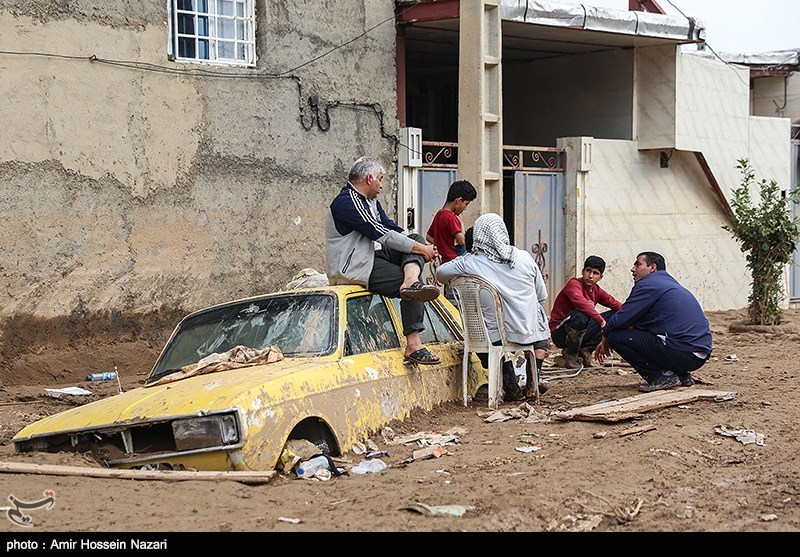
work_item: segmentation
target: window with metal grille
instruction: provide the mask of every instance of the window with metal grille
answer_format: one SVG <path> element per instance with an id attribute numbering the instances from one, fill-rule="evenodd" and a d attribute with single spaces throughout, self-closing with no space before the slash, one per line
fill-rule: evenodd
<path id="1" fill-rule="evenodd" d="M 255 66 L 255 11 L 254 0 L 169 0 L 170 22 L 170 53 L 174 59 L 180 61 L 249 66 Z"/>

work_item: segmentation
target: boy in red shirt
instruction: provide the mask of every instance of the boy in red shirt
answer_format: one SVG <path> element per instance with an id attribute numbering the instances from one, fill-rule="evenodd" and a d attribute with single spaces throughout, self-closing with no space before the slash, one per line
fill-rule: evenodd
<path id="1" fill-rule="evenodd" d="M 464 227 L 460 216 L 471 202 L 477 197 L 477 192 L 473 185 L 467 180 L 459 180 L 452 183 L 449 188 L 445 204 L 436 214 L 426 234 L 427 241 L 436 245 L 438 251 L 441 258 L 441 263 L 445 263 L 464 253 L 465 237 Z"/>
<path id="2" fill-rule="evenodd" d="M 596 284 L 602 279 L 605 268 L 605 261 L 597 256 L 588 256 L 584 263 L 581 277 L 570 279 L 554 300 L 549 323 L 553 343 L 562 350 L 562 355 L 568 368 L 590 367 L 592 363 L 592 353 L 602 339 L 602 329 L 608 320 L 623 304 Z M 601 314 L 595 309 L 597 304 L 611 309 Z"/>
<path id="3" fill-rule="evenodd" d="M 477 197 L 477 192 L 473 185 L 467 180 L 459 180 L 452 183 L 449 188 L 445 204 L 436 214 L 426 234 L 426 240 L 436 246 L 440 257 L 440 263 L 445 263 L 466 252 L 465 244 L 466 242 L 463 222 L 460 216 L 471 202 Z M 455 305 L 456 301 L 454 294 L 449 286 L 445 284 L 444 291 L 445 297 Z"/>

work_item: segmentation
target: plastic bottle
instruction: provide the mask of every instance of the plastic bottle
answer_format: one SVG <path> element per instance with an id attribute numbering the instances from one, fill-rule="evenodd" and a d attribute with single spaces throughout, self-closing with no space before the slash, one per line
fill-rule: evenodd
<path id="1" fill-rule="evenodd" d="M 315 477 L 316 472 L 321 469 L 328 470 L 330 469 L 328 458 L 325 456 L 321 455 L 308 460 L 300 462 L 297 469 L 297 473 L 298 477 L 309 478 Z"/>
<path id="2" fill-rule="evenodd" d="M 88 375 L 87 378 L 88 381 L 99 381 L 115 379 L 117 376 L 116 372 L 104 372 L 102 373 L 97 373 Z"/>

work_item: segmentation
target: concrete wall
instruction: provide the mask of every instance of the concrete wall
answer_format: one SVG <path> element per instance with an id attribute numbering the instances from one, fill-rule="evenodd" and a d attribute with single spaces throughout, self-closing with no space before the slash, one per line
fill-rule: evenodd
<path id="1" fill-rule="evenodd" d="M 21 314 L 50 318 L 97 312 L 147 312 L 165 309 L 193 310 L 212 303 L 280 288 L 302 267 L 324 268 L 324 212 L 342 186 L 354 159 L 364 154 L 380 156 L 390 173 L 382 200 L 391 215 L 396 204 L 392 177 L 395 144 L 380 133 L 396 134 L 395 32 L 392 0 L 299 3 L 288 0 L 257 0 L 257 69 L 168 62 L 167 0 L 122 1 L 80 0 L 73 2 L 0 0 L 0 50 L 18 53 L 0 55 L 0 236 L 3 242 L 0 257 L 0 317 Z M 315 121 L 306 101 L 315 94 L 322 104 L 341 103 Z M 388 19 L 346 47 L 335 48 Z"/>

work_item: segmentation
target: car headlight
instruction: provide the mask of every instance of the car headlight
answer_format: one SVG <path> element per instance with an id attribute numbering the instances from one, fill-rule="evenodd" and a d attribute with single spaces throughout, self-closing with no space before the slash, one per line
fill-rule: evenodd
<path id="1" fill-rule="evenodd" d="M 177 450 L 189 450 L 235 444 L 239 441 L 239 432 L 234 414 L 225 414 L 210 416 L 196 417 L 172 421 L 172 426 L 174 438 Z"/>

